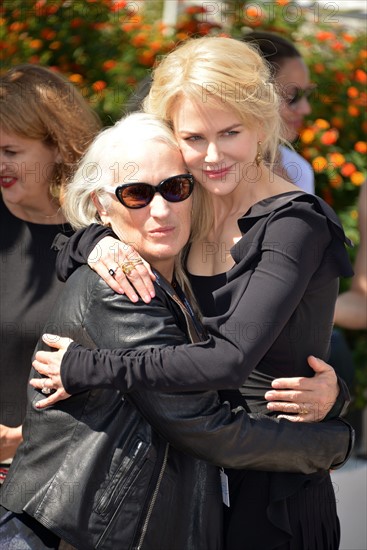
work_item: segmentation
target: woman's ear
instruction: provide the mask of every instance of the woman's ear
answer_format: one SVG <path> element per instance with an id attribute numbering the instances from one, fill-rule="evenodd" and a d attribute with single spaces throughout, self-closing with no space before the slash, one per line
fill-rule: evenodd
<path id="1" fill-rule="evenodd" d="M 105 225 L 111 225 L 111 222 L 110 217 L 104 206 L 101 203 L 98 196 L 97 196 L 95 192 L 91 192 L 91 197 L 92 201 L 96 208 L 98 212 L 98 214 L 104 226 Z"/>

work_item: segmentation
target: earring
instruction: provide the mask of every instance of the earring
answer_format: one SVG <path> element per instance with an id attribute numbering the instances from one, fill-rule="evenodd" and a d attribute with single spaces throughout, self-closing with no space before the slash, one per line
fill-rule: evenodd
<path id="1" fill-rule="evenodd" d="M 263 159 L 262 144 L 262 142 L 260 141 L 258 141 L 257 148 L 257 153 L 255 158 L 255 162 L 258 167 L 261 163 Z"/>

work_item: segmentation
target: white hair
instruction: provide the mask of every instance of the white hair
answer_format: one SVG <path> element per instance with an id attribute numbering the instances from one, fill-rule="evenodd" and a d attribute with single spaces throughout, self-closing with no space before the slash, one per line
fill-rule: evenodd
<path id="1" fill-rule="evenodd" d="M 112 196 L 105 190 L 106 186 L 117 185 L 116 177 L 118 174 L 121 161 L 125 164 L 128 160 L 124 155 L 124 149 L 132 145 L 139 147 L 143 141 L 156 141 L 163 142 L 173 149 L 179 151 L 179 147 L 172 131 L 166 123 L 154 115 L 143 113 L 134 113 L 119 120 L 115 125 L 100 132 L 90 145 L 80 162 L 77 170 L 66 188 L 63 204 L 63 211 L 70 224 L 76 229 L 88 226 L 92 223 L 101 223 L 97 210 L 92 200 L 92 194 L 98 196 L 100 203 L 107 209 Z"/>

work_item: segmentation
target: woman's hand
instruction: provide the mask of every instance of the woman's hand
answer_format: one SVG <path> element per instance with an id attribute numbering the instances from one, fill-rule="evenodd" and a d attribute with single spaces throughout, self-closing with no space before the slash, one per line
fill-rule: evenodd
<path id="1" fill-rule="evenodd" d="M 22 426 L 14 427 L 10 427 L 0 424 L 0 462 L 7 460 L 14 457 L 17 449 L 22 440 Z"/>
<path id="2" fill-rule="evenodd" d="M 285 413 L 277 416 L 280 418 L 286 418 L 291 421 L 312 422 L 316 422 L 322 420 L 328 413 L 334 404 L 339 393 L 339 388 L 336 375 L 334 369 L 329 365 L 320 359 L 310 356 L 308 359 L 309 366 L 315 371 L 315 376 L 310 378 L 304 377 L 278 378 L 272 382 L 273 390 L 268 391 L 265 395 L 265 399 L 269 401 L 267 407 L 270 411 Z"/>
<path id="3" fill-rule="evenodd" d="M 34 378 L 29 381 L 30 385 L 39 390 L 46 395 L 51 394 L 50 396 L 36 403 L 37 409 L 42 409 L 48 406 L 52 405 L 61 400 L 67 399 L 70 395 L 65 390 L 62 383 L 60 370 L 63 356 L 72 340 L 68 338 L 64 338 L 54 335 L 44 334 L 41 339 L 49 346 L 59 350 L 56 352 L 38 351 L 32 364 L 36 371 L 44 377 L 40 378 Z"/>
<path id="4" fill-rule="evenodd" d="M 102 279 L 117 293 L 124 294 L 133 302 L 137 302 L 140 296 L 144 302 L 149 303 L 155 295 L 153 283 L 155 277 L 148 263 L 142 259 L 132 246 L 126 244 L 112 237 L 104 237 L 97 244 L 88 257 L 88 265 L 99 274 Z"/>

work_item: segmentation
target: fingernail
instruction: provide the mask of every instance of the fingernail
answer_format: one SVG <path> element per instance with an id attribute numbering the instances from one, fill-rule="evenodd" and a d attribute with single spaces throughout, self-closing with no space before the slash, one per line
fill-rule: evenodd
<path id="1" fill-rule="evenodd" d="M 154 290 L 150 292 L 151 299 L 152 298 L 156 297 L 155 296 L 155 293 Z"/>

